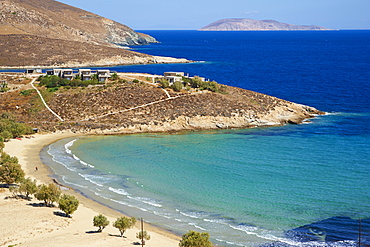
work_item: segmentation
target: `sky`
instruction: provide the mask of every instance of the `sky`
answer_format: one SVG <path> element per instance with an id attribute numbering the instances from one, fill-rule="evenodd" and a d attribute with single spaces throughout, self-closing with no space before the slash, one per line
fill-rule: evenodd
<path id="1" fill-rule="evenodd" d="M 83 9 L 124 24 L 135 30 L 196 30 L 218 20 L 228 18 L 248 18 L 258 20 L 264 20 L 268 19 L 291 24 L 304 25 L 317 25 L 332 29 L 370 29 L 370 0 L 225 0 L 132 0 L 57 0 L 60 2 Z"/>

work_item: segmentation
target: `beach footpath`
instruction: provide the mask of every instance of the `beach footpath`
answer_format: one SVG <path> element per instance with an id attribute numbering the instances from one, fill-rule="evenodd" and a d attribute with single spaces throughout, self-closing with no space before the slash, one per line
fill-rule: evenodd
<path id="1" fill-rule="evenodd" d="M 140 231 L 139 223 L 133 228 L 126 231 L 124 237 L 120 237 L 118 229 L 114 228 L 112 224 L 122 214 L 91 200 L 72 190 L 63 190 L 63 193 L 71 194 L 77 197 L 80 202 L 78 209 L 73 214 L 71 218 L 61 216 L 57 213 L 61 211 L 56 207 L 45 207 L 41 202 L 34 199 L 30 201 L 26 200 L 13 198 L 8 189 L 1 188 L 0 193 L 0 214 L 1 218 L 0 231 L 0 246 L 90 246 L 131 246 L 140 241 L 136 238 L 136 234 Z M 79 135 L 69 132 L 63 133 L 36 134 L 31 138 L 13 139 L 5 144 L 4 151 L 10 155 L 17 157 L 27 177 L 37 180 L 38 184 L 44 183 L 46 184 L 54 182 L 50 176 L 51 172 L 47 166 L 41 163 L 39 153 L 43 147 L 60 139 L 76 136 Z M 151 237 L 150 241 L 146 241 L 146 246 L 161 247 L 172 247 L 178 246 L 180 237 L 158 228 L 146 224 L 144 227 Z M 101 213 L 106 216 L 110 222 L 110 225 L 105 228 L 102 233 L 97 233 L 97 227 L 93 227 L 93 217 Z"/>

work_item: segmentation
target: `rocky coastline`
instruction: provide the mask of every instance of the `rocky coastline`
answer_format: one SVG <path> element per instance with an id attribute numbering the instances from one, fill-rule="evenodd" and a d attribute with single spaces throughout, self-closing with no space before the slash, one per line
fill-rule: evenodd
<path id="1" fill-rule="evenodd" d="M 68 132 L 90 134 L 125 134 L 129 133 L 186 131 L 277 126 L 287 124 L 299 124 L 324 113 L 312 107 L 294 103 L 274 97 L 251 91 L 223 85 L 224 93 L 215 93 L 208 91 L 187 91 L 175 92 L 170 89 L 166 92 L 161 88 L 150 83 L 145 83 L 145 77 L 141 78 L 137 77 L 142 82 L 138 83 L 126 82 L 116 82 L 98 86 L 82 88 L 59 89 L 56 93 L 47 93 L 48 106 L 64 120 L 63 123 L 58 119 L 41 104 L 36 92 L 32 90 L 28 96 L 19 96 L 21 90 L 27 88 L 28 84 L 14 91 L 0 94 L 0 112 L 6 111 L 16 115 L 18 120 L 27 123 L 43 132 Z"/>

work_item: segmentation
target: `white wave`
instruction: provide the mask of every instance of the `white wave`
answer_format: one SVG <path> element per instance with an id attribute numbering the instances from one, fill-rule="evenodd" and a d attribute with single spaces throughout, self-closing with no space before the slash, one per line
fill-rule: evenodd
<path id="1" fill-rule="evenodd" d="M 127 195 L 125 196 L 131 195 L 123 189 L 117 189 L 110 187 L 108 189 L 113 192 L 121 195 Z"/>
<path id="2" fill-rule="evenodd" d="M 153 215 L 154 213 L 155 215 L 163 217 L 167 219 L 171 219 L 173 217 L 168 216 L 156 211 L 153 211 Z"/>
<path id="3" fill-rule="evenodd" d="M 199 217 L 195 215 L 187 213 L 186 213 L 179 211 L 179 213 L 187 217 L 199 219 Z"/>
<path id="4" fill-rule="evenodd" d="M 52 156 L 52 160 L 57 163 L 62 165 L 67 169 L 71 171 L 76 172 L 76 169 L 71 167 L 64 163 L 57 160 L 56 160 L 55 156 Z"/>
<path id="5" fill-rule="evenodd" d="M 227 222 L 223 219 L 205 219 L 207 218 L 203 219 L 203 221 L 213 223 L 221 224 L 225 224 Z"/>
<path id="6" fill-rule="evenodd" d="M 203 231 L 206 231 L 206 229 L 199 226 L 194 223 L 188 223 L 189 225 L 194 226 L 194 227 Z"/>
<path id="7" fill-rule="evenodd" d="M 93 180 L 94 179 L 99 178 L 99 177 L 92 175 L 78 173 L 78 175 L 79 175 L 85 179 L 86 180 L 100 187 L 104 186 L 103 185 Z"/>
<path id="8" fill-rule="evenodd" d="M 65 178 L 65 176 L 63 176 L 62 179 L 65 183 L 71 185 L 83 188 L 87 188 L 89 187 L 85 186 L 78 184 L 66 181 Z"/>
<path id="9" fill-rule="evenodd" d="M 81 160 L 79 160 L 80 163 L 91 168 L 95 168 L 96 167 L 88 163 Z"/>
<path id="10" fill-rule="evenodd" d="M 236 230 L 242 231 L 249 235 L 253 235 L 258 237 L 264 239 L 271 241 L 276 241 L 284 243 L 295 246 L 301 246 L 301 243 L 296 241 L 285 238 L 275 236 L 271 234 L 272 233 L 265 230 L 260 229 L 254 226 L 240 225 L 236 226 L 230 225 L 228 225 L 232 228 Z"/>
<path id="11" fill-rule="evenodd" d="M 231 245 L 236 246 L 246 247 L 246 245 L 242 245 L 244 244 L 229 241 L 223 240 L 216 238 L 217 241 L 226 243 Z"/>
<path id="12" fill-rule="evenodd" d="M 126 196 L 129 198 L 134 200 L 139 201 L 152 206 L 158 207 L 162 207 L 162 205 L 149 198 L 140 197 L 136 197 Z"/>
<path id="13" fill-rule="evenodd" d="M 69 142 L 64 145 L 65 149 L 65 150 L 68 154 L 72 154 L 72 151 L 69 149 L 72 145 L 73 147 L 74 142 L 78 139 L 75 139 Z"/>

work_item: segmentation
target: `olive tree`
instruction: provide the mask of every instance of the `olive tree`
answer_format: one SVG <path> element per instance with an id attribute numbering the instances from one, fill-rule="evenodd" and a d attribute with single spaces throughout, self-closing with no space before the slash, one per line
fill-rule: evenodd
<path id="1" fill-rule="evenodd" d="M 38 189 L 36 193 L 35 194 L 36 199 L 39 200 L 44 201 L 44 203 L 45 205 L 50 207 L 53 206 L 53 203 L 58 201 L 61 194 L 61 192 L 60 188 L 56 185 L 52 183 L 51 183 L 48 185 L 43 184 L 38 186 Z"/>
<path id="2" fill-rule="evenodd" d="M 98 232 L 102 232 L 102 231 L 105 227 L 109 225 L 109 222 L 105 216 L 101 214 L 100 214 L 96 216 L 94 216 L 93 221 L 93 226 L 98 227 L 99 227 Z"/>
<path id="3" fill-rule="evenodd" d="M 181 241 L 180 239 L 179 247 L 212 247 L 212 244 L 209 239 L 210 236 L 209 233 L 201 233 L 193 231 L 189 231 L 189 232 L 183 235 Z"/>
<path id="4" fill-rule="evenodd" d="M 124 232 L 128 229 L 133 227 L 135 225 L 136 221 L 137 220 L 133 217 L 129 218 L 130 217 L 119 217 L 121 218 L 117 218 L 117 220 L 113 223 L 113 227 L 117 228 L 120 232 L 122 238 L 123 236 Z"/>
<path id="5" fill-rule="evenodd" d="M 2 164 L 0 164 L 0 182 L 3 182 L 9 185 L 10 184 L 18 183 L 22 181 L 23 178 L 24 180 L 25 173 L 22 169 L 21 166 L 17 163 L 10 162 L 6 162 Z"/>
<path id="6" fill-rule="evenodd" d="M 26 178 L 28 179 L 24 179 L 20 182 L 19 189 L 18 189 L 20 193 L 25 193 L 26 199 L 30 200 L 29 199 L 31 198 L 29 196 L 36 193 L 37 191 L 37 187 L 36 180 L 33 180 L 32 182 L 31 178 Z"/>
<path id="7" fill-rule="evenodd" d="M 145 241 L 148 240 L 150 240 L 150 235 L 146 232 L 148 231 L 143 230 L 145 231 L 141 231 L 136 234 L 136 238 L 140 239 L 141 241 L 142 239 L 142 245 L 145 245 Z"/>
<path id="8" fill-rule="evenodd" d="M 66 214 L 69 218 L 71 214 L 77 210 L 79 203 L 78 199 L 75 197 L 71 195 L 69 195 L 63 194 L 60 198 L 58 202 L 59 202 L 59 208 L 66 213 Z"/>
<path id="9" fill-rule="evenodd" d="M 172 85 L 171 87 L 174 91 L 179 92 L 180 92 L 183 87 L 183 86 L 182 82 L 178 81 L 175 81 Z"/>

